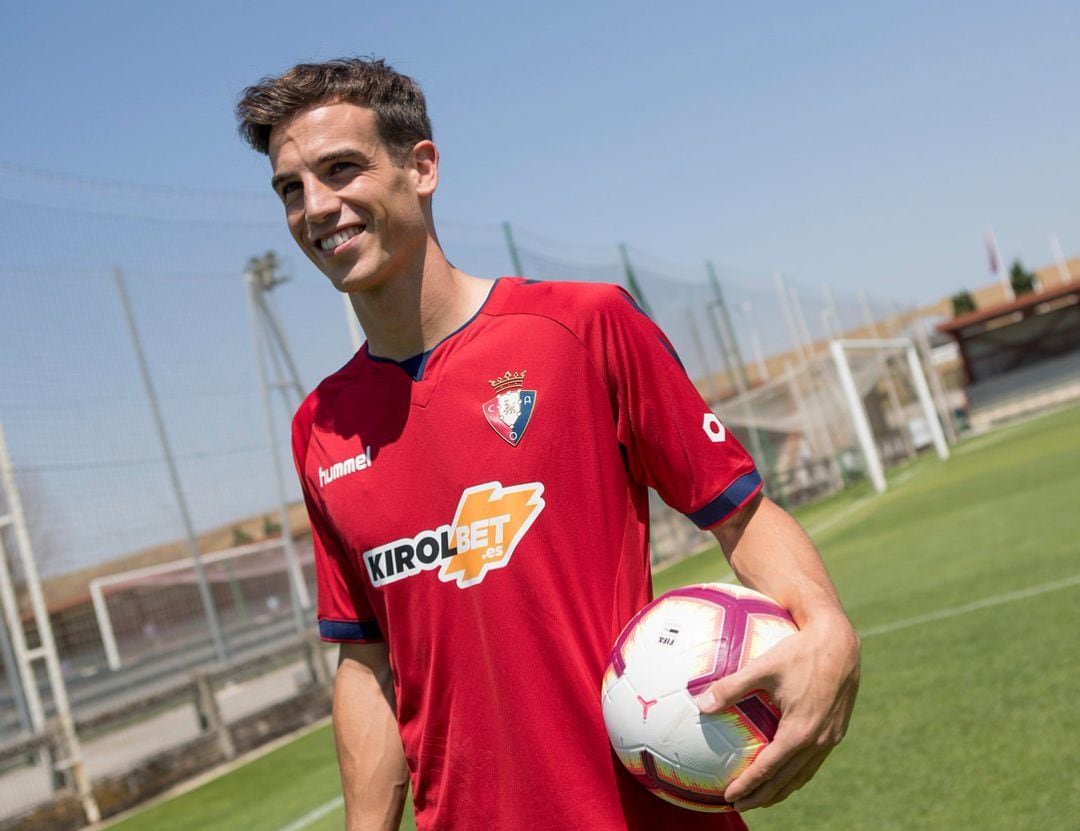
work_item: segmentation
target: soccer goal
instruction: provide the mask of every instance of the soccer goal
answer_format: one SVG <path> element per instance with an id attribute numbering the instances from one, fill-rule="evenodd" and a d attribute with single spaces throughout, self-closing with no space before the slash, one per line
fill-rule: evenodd
<path id="1" fill-rule="evenodd" d="M 115 670 L 156 654 L 194 646 L 207 640 L 207 620 L 199 597 L 198 578 L 193 559 L 186 559 L 117 573 L 91 580 L 89 589 L 109 669 Z M 295 600 L 290 581 L 289 565 L 281 538 L 274 538 L 206 554 L 202 558 L 214 605 L 225 633 L 233 642 L 268 636 L 268 626 L 291 622 Z M 314 563 L 311 545 L 297 544 L 297 555 L 307 590 L 314 592 Z"/>
<path id="2" fill-rule="evenodd" d="M 772 496 L 792 507 L 840 489 L 851 479 L 866 476 L 877 490 L 885 489 L 884 469 L 911 459 L 922 449 L 932 445 L 944 459 L 949 454 L 914 346 L 908 339 L 834 340 L 824 349 L 788 363 L 782 374 L 718 405 L 717 414 L 753 450 Z"/>
<path id="3" fill-rule="evenodd" d="M 874 373 L 862 369 L 876 363 L 888 366 L 894 357 L 902 356 L 907 369 L 907 375 L 916 399 L 919 415 L 917 420 L 907 422 L 910 443 L 916 444 L 920 435 L 920 430 L 924 430 L 939 457 L 944 460 L 949 458 L 949 451 L 942 426 L 914 344 L 905 338 L 868 340 L 838 339 L 831 342 L 830 350 L 849 415 L 865 464 L 867 473 L 876 491 L 882 492 L 887 488 L 881 454 L 872 429 L 866 403 L 866 393 L 877 385 Z M 857 356 L 869 356 L 869 360 L 858 360 Z M 895 381 L 891 368 L 887 377 Z"/>

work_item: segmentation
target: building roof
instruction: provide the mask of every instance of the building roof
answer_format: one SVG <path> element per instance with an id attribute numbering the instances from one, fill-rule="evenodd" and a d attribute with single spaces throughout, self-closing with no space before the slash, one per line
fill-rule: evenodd
<path id="1" fill-rule="evenodd" d="M 970 312 L 939 324 L 936 329 L 943 333 L 947 333 L 959 338 L 964 336 L 964 331 L 973 327 L 978 327 L 990 321 L 1032 309 L 1041 304 L 1075 295 L 1080 300 L 1080 280 L 1068 283 L 1061 283 L 1041 291 L 1022 295 L 1013 300 Z"/>

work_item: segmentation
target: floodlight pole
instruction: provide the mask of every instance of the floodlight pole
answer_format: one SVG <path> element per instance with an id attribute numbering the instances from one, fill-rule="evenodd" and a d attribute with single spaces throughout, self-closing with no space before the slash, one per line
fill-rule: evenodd
<path id="1" fill-rule="evenodd" d="M 276 441 L 276 429 L 264 356 L 263 335 L 260 325 L 260 310 L 267 311 L 266 304 L 260 302 L 267 275 L 249 271 L 244 275 L 248 291 L 253 339 L 257 361 L 266 422 L 269 450 L 272 459 L 273 473 L 279 504 L 279 519 L 286 562 L 289 572 L 293 600 L 292 604 L 294 620 L 298 633 L 306 629 L 306 614 L 311 605 L 310 599 L 296 552 L 289 518 L 283 471 Z"/>
<path id="2" fill-rule="evenodd" d="M 69 769 L 87 821 L 93 825 L 102 818 L 85 766 L 60 664 L 50 618 L 42 589 L 26 520 L 16 483 L 3 429 L 0 424 L 0 479 L 5 492 L 8 512 L 4 517 L 13 525 L 19 559 L 41 646 L 27 652 L 25 657 L 29 660 L 40 659 L 44 662 L 67 757 L 60 763 Z"/>
<path id="3" fill-rule="evenodd" d="M 206 616 L 217 659 L 224 664 L 228 661 L 229 655 L 219 619 L 203 564 L 197 536 L 180 480 L 178 472 L 137 328 L 133 310 L 121 269 L 116 267 L 114 274 L 126 321 L 131 338 L 169 474 L 174 494 L 193 558 L 195 566 L 199 591 Z"/>

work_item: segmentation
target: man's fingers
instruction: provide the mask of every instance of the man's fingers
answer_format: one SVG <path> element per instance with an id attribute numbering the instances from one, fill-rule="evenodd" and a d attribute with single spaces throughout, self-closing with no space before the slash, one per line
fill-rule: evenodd
<path id="1" fill-rule="evenodd" d="M 806 763 L 800 771 L 778 792 L 766 802 L 762 803 L 762 807 L 767 807 L 783 801 L 806 784 L 816 773 L 830 753 L 829 748 L 818 752 L 816 756 Z"/>
<path id="2" fill-rule="evenodd" d="M 824 760 L 827 752 L 815 747 L 810 747 L 798 752 L 779 768 L 776 773 L 754 789 L 733 800 L 737 811 L 744 811 L 776 804 L 784 799 L 808 781 Z"/>
<path id="3" fill-rule="evenodd" d="M 696 696 L 695 700 L 700 712 L 714 713 L 735 705 L 751 693 L 766 686 L 765 682 L 771 673 L 771 665 L 763 656 L 742 669 L 716 681 Z"/>
<path id="4" fill-rule="evenodd" d="M 802 765 L 817 749 L 788 729 L 782 720 L 774 739 L 759 753 L 757 757 L 743 773 L 729 785 L 725 792 L 725 799 L 731 803 L 747 797 L 771 779 L 776 778 L 783 770 L 790 775 L 795 774 Z M 794 770 L 785 767 L 796 757 L 800 755 L 804 757 Z"/>

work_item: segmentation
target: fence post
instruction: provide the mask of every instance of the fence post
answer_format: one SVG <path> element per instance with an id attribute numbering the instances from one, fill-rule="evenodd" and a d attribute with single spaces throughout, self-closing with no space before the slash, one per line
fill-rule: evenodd
<path id="1" fill-rule="evenodd" d="M 230 760 L 236 757 L 236 750 L 227 726 L 221 714 L 220 708 L 215 695 L 209 674 L 203 671 L 191 673 L 195 696 L 195 703 L 200 729 L 205 733 L 215 733 L 222 753 L 226 760 Z"/>
<path id="2" fill-rule="evenodd" d="M 310 677 L 313 683 L 325 689 L 329 687 L 332 681 L 325 659 L 322 641 L 317 635 L 310 635 L 304 639 L 304 654 Z"/>

